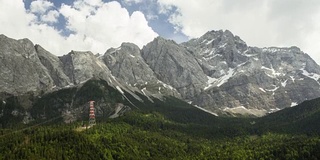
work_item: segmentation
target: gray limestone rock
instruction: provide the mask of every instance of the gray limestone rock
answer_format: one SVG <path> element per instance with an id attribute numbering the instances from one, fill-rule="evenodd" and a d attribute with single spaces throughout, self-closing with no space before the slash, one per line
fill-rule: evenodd
<path id="1" fill-rule="evenodd" d="M 180 97 L 180 94 L 172 87 L 158 80 L 151 68 L 149 67 L 141 56 L 139 47 L 134 44 L 130 43 L 124 43 L 118 48 L 112 48 L 108 50 L 102 58 L 108 67 L 111 71 L 113 76 L 114 76 L 128 85 L 132 86 L 137 87 L 144 93 L 146 93 L 144 90 L 151 92 L 151 94 L 160 94 L 171 95 L 176 97 Z"/>
<path id="2" fill-rule="evenodd" d="M 106 65 L 100 60 L 91 52 L 86 52 L 72 51 L 66 55 L 59 57 L 63 65 L 64 73 L 69 77 L 70 81 L 74 84 L 79 84 L 84 82 L 94 77 L 99 78 L 101 78 L 107 80 L 111 77 L 111 75 L 110 71 Z"/>
<path id="3" fill-rule="evenodd" d="M 134 44 L 130 43 L 124 43 L 118 48 L 112 48 L 108 50 L 102 58 L 114 76 L 132 85 L 136 84 L 143 84 L 146 82 L 158 81 L 154 74 L 153 72 L 145 62 L 141 56 L 139 47 Z"/>
<path id="4" fill-rule="evenodd" d="M 183 98 L 190 99 L 202 91 L 204 86 L 207 79 L 196 59 L 192 53 L 185 48 L 170 40 L 166 40 L 160 37 L 158 37 L 144 47 L 142 51 L 142 56 L 146 62 L 154 72 L 159 80 L 163 81 L 164 83 L 168 84 L 177 89 Z"/>
<path id="5" fill-rule="evenodd" d="M 199 38 L 197 39 L 193 39 L 189 41 L 182 44 L 182 45 L 187 47 L 188 49 L 192 51 L 197 58 L 197 60 L 201 66 L 204 72 L 209 76 L 215 78 L 219 77 L 227 73 L 230 68 L 234 68 L 248 60 L 248 58 L 241 53 L 248 49 L 246 43 L 237 36 L 235 36 L 228 30 L 224 31 L 220 30 L 221 31 L 212 31 L 208 32 Z"/>
<path id="6" fill-rule="evenodd" d="M 200 65 L 209 78 L 207 85 L 204 89 L 204 91 L 193 99 L 193 103 L 212 111 L 220 113 L 221 111 L 230 112 L 239 111 L 239 109 L 246 110 L 248 114 L 256 115 L 260 116 L 270 112 L 288 107 L 306 100 L 315 98 L 320 96 L 320 85 L 319 81 L 320 75 L 320 67 L 306 54 L 297 47 L 281 48 L 273 47 L 265 48 L 249 47 L 238 37 L 233 35 L 228 31 L 211 31 L 198 39 L 194 39 L 182 44 L 187 48 L 193 52 L 196 56 Z M 258 110 L 265 113 L 261 114 Z"/>
<path id="7" fill-rule="evenodd" d="M 33 44 L 30 40 L 26 39 L 16 40 L 9 38 L 3 35 L 0 35 L 0 88 L 0 92 L 5 92 L 15 94 L 20 94 L 32 91 L 35 92 L 50 90 L 54 85 L 53 81 L 48 73 L 47 69 L 43 66 L 38 57 Z"/>
<path id="8" fill-rule="evenodd" d="M 65 74 L 63 70 L 63 65 L 59 58 L 56 56 L 47 51 L 39 45 L 36 45 L 35 48 L 38 56 L 42 64 L 46 67 L 49 72 L 50 75 L 53 80 L 55 85 L 58 87 L 62 87 L 67 86 L 71 84 L 69 77 L 65 75 Z"/>

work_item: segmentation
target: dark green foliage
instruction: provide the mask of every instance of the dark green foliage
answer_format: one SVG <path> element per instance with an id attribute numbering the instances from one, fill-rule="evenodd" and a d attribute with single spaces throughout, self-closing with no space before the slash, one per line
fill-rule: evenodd
<path id="1" fill-rule="evenodd" d="M 22 115 L 24 115 L 26 110 L 30 109 L 32 106 L 35 98 L 33 94 L 34 93 L 26 93 L 26 94 L 18 96 L 10 95 L 8 94 L 2 95 L 3 100 L 0 101 L 0 112 L 2 112 L 2 116 L 0 116 L 0 128 L 6 128 L 14 126 L 18 126 L 16 125 L 23 120 Z"/>
<path id="2" fill-rule="evenodd" d="M 258 122 L 255 127 L 260 129 L 260 130 L 264 132 L 267 131 L 274 131 L 284 133 L 295 133 L 302 134 L 300 133 L 309 134 L 317 134 L 317 136 L 320 132 L 320 124 L 319 126 L 320 120 L 320 98 L 312 100 L 306 101 L 294 107 L 285 109 L 269 115 L 261 118 L 256 122 Z"/>
<path id="3" fill-rule="evenodd" d="M 90 80 L 83 84 L 84 85 L 80 88 L 79 89 L 75 95 L 75 100 L 76 104 L 86 104 L 87 102 L 92 100 L 97 102 L 101 100 L 102 99 L 109 102 L 109 103 L 114 104 L 120 102 L 124 102 L 123 97 L 122 99 L 122 94 L 117 91 L 116 89 L 109 86 L 107 82 L 103 80 Z"/>
<path id="4" fill-rule="evenodd" d="M 73 96 L 76 92 L 78 88 L 66 88 L 68 89 L 63 89 L 47 94 L 44 95 L 35 101 L 35 103 L 30 111 L 33 117 L 42 119 L 42 118 L 46 117 L 46 119 L 50 119 L 50 118 L 59 116 L 62 113 L 60 113 L 63 108 L 71 105 L 73 100 Z"/>
<path id="5" fill-rule="evenodd" d="M 76 131 L 77 123 L 70 125 L 61 125 L 41 126 L 32 128 L 19 132 L 12 133 L 10 130 L 1 130 L 0 135 L 0 159 L 315 159 L 320 158 L 319 152 L 320 146 L 320 137 L 316 136 L 294 135 L 287 134 L 265 133 L 261 135 L 242 135 L 231 137 L 224 137 L 216 138 L 214 134 L 209 137 L 196 133 L 207 132 L 206 126 L 199 126 L 195 129 L 193 125 L 174 122 L 167 119 L 161 114 L 157 112 L 141 113 L 143 112 L 132 112 L 126 116 L 98 124 L 92 128 L 81 131 Z"/>

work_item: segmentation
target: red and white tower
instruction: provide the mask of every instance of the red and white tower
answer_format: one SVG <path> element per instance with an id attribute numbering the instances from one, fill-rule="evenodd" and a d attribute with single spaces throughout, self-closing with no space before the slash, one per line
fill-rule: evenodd
<path id="1" fill-rule="evenodd" d="M 95 113 L 94 102 L 96 101 L 89 101 L 90 106 L 89 115 L 89 126 L 91 127 L 96 124 L 95 117 Z"/>

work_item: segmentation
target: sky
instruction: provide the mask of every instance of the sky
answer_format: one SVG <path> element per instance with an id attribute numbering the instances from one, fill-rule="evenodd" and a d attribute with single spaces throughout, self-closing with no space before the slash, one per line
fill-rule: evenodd
<path id="1" fill-rule="evenodd" d="M 0 0 L 0 33 L 15 39 L 28 38 L 35 44 L 39 44 L 52 53 L 59 56 L 66 54 L 72 50 L 93 52 L 103 54 L 111 47 L 119 47 L 122 42 L 131 42 L 136 44 L 141 48 L 156 37 L 161 36 L 168 39 L 172 39 L 179 43 L 201 36 L 208 31 L 215 30 L 230 30 L 233 34 L 238 36 L 246 42 L 249 46 L 266 47 L 276 46 L 281 47 L 297 46 L 310 55 L 320 65 L 320 0 L 314 0 L 201 0 L 78 0 Z"/>

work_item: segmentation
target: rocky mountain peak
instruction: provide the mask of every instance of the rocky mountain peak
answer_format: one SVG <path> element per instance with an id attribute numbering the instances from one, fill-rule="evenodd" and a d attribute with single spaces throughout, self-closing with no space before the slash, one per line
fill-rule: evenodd
<path id="1" fill-rule="evenodd" d="M 164 83 L 158 79 L 152 69 L 148 65 L 142 57 L 141 52 L 138 46 L 134 44 L 130 43 L 124 43 L 118 48 L 112 48 L 108 50 L 102 58 L 102 59 L 111 71 L 112 75 L 119 79 L 120 79 L 128 85 L 137 87 L 144 93 L 147 91 L 153 94 L 162 94 L 171 95 L 175 96 L 180 97 L 179 93 L 171 86 Z"/>
<path id="2" fill-rule="evenodd" d="M 177 44 L 174 40 L 166 39 L 160 36 L 159 36 L 153 39 L 155 40 L 151 41 L 154 43 L 173 43 Z"/>
<path id="3" fill-rule="evenodd" d="M 37 45 L 39 44 L 35 45 L 35 49 L 40 60 L 43 65 L 45 66 L 54 82 L 55 86 L 58 87 L 62 87 L 67 86 L 72 84 L 70 80 L 63 70 L 63 65 L 59 58 L 56 56 L 52 54 L 39 45 Z"/>
<path id="4" fill-rule="evenodd" d="M 195 47 L 202 47 L 207 46 L 208 49 L 215 48 L 224 48 L 229 47 L 234 48 L 241 51 L 244 51 L 247 47 L 246 43 L 238 36 L 233 35 L 229 30 L 221 31 L 223 30 L 215 31 L 214 30 L 206 33 L 204 35 L 197 39 L 193 39 L 183 44 L 190 47 L 190 46 Z"/>
<path id="5" fill-rule="evenodd" d="M 142 57 L 141 56 L 139 47 L 137 45 L 130 43 L 122 43 L 120 47 L 118 48 L 112 48 L 108 50 L 102 58 L 102 59 L 105 63 L 111 70 L 111 72 L 114 76 L 119 78 L 131 85 L 139 84 L 143 84 L 146 82 L 150 81 L 154 81 L 158 80 L 154 77 L 154 75 L 152 71 L 144 61 Z"/>
<path id="6" fill-rule="evenodd" d="M 154 72 L 159 80 L 163 82 L 172 86 L 178 90 L 184 98 L 190 98 L 201 91 L 204 83 L 208 80 L 206 76 L 203 72 L 197 61 L 191 52 L 184 47 L 178 44 L 171 40 L 166 40 L 160 37 L 158 37 L 153 41 L 144 46 L 142 50 L 142 56 L 145 61 Z M 192 90 L 192 92 L 189 91 Z"/>
<path id="7" fill-rule="evenodd" d="M 136 45 L 135 44 L 126 42 L 127 43 L 122 43 L 121 46 L 122 49 L 125 49 L 130 50 L 134 53 L 139 53 L 140 51 L 139 47 Z"/>
<path id="8" fill-rule="evenodd" d="M 68 76 L 72 83 L 77 84 L 82 83 L 92 78 L 93 77 L 99 77 L 104 79 L 108 79 L 111 75 L 110 71 L 107 66 L 92 53 L 93 52 L 87 51 L 72 51 L 66 55 L 59 57 L 60 59 L 63 64 L 64 73 Z"/>
<path id="9" fill-rule="evenodd" d="M 9 38 L 1 34 L 0 39 L 0 69 L 1 67 L 0 75 L 0 92 L 4 92 L 16 94 L 20 94 L 25 93 L 31 91 L 37 92 L 41 90 L 46 90 L 50 89 L 53 85 L 53 81 L 48 74 L 46 69 L 40 61 L 33 44 L 30 40 L 26 39 L 16 40 Z"/>
<path id="10" fill-rule="evenodd" d="M 107 50 L 105 54 L 108 55 L 122 54 L 124 54 L 120 56 L 132 56 L 130 57 L 139 56 L 140 54 L 140 50 L 138 46 L 132 43 L 122 43 L 120 47 L 116 48 L 111 48 Z"/>
<path id="11" fill-rule="evenodd" d="M 220 30 L 221 31 L 210 31 L 205 34 L 198 39 L 194 39 L 182 44 L 194 53 L 198 58 L 199 63 L 203 69 L 206 74 L 211 77 L 216 77 L 220 75 L 216 70 L 223 70 L 224 74 L 228 72 L 228 68 L 234 68 L 243 63 L 247 61 L 248 58 L 242 54 L 242 53 L 248 49 L 248 47 L 245 42 L 238 37 L 239 36 L 235 36 L 228 30 L 224 31 Z"/>

